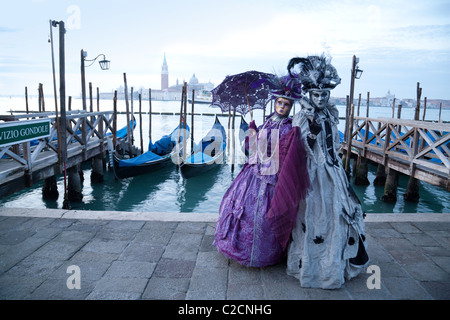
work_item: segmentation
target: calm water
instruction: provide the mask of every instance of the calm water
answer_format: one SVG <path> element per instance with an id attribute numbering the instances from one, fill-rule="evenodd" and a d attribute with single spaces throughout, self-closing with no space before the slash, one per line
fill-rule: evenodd
<path id="1" fill-rule="evenodd" d="M 90 164 L 84 164 L 83 202 L 71 203 L 72 209 L 165 212 L 194 212 L 217 213 L 223 195 L 243 165 L 238 163 L 232 173 L 230 164 L 224 164 L 204 175 L 185 180 L 175 166 L 156 173 L 120 180 L 115 179 L 112 170 L 106 171 L 104 183 L 90 184 Z M 383 187 L 367 186 L 353 186 L 362 203 L 363 210 L 369 213 L 450 213 L 450 201 L 449 192 L 422 182 L 420 189 L 420 202 L 411 204 L 402 200 L 409 177 L 400 176 L 398 191 L 398 201 L 394 204 L 385 203 L 380 200 L 383 193 Z M 58 201 L 43 201 L 41 191 L 43 183 L 37 183 L 32 187 L 0 200 L 0 206 L 11 207 L 50 208 L 62 208 L 64 187 L 64 178 L 58 175 L 58 187 L 60 194 Z M 152 139 L 156 140 L 173 130 L 178 125 L 179 115 L 152 115 Z M 214 123 L 214 116 L 196 115 L 194 119 L 194 139 L 197 143 Z M 16 98 L 0 98 L 0 113 L 4 114 L 11 110 L 24 110 L 24 99 Z M 168 102 L 152 101 L 152 111 L 157 112 L 179 112 L 180 102 L 172 101 Z M 378 107 L 370 110 L 370 117 L 390 117 L 392 113 L 391 108 Z M 145 114 L 142 119 L 144 149 L 147 149 L 149 128 L 149 115 Z M 200 113 L 221 113 L 219 109 L 211 108 L 206 105 L 196 105 L 194 111 Z M 438 120 L 439 109 L 428 109 L 426 120 Z M 140 147 L 139 116 L 136 114 L 137 122 L 135 133 L 135 145 Z M 101 100 L 100 110 L 112 110 L 112 101 Z M 258 125 L 262 123 L 263 111 L 256 109 L 253 116 Z M 413 109 L 403 108 L 403 119 L 413 119 Z M 369 165 L 369 181 L 374 182 L 376 167 Z M 442 110 L 442 120 L 450 120 L 450 110 Z M 126 124 L 126 115 L 119 115 L 119 127 Z M 30 99 L 31 110 L 37 110 L 37 99 Z M 75 98 L 72 109 L 80 109 L 81 101 Z M 218 117 L 226 129 L 228 125 L 228 117 Z M 125 111 L 124 101 L 118 101 L 118 111 Z M 142 102 L 142 110 L 148 112 L 148 101 Z M 134 100 L 134 112 L 139 111 L 138 102 Z M 345 114 L 345 106 L 339 106 L 340 115 Z M 243 155 L 238 153 L 238 162 L 243 163 Z M 343 131 L 344 121 L 340 122 L 339 129 Z M 365 115 L 365 108 L 361 107 L 361 114 Z M 240 120 L 236 118 L 236 128 L 238 128 Z M 188 123 L 191 127 L 191 117 L 188 115 Z M 250 122 L 250 115 L 246 115 L 246 121 Z M 192 106 L 188 104 L 188 112 Z"/>

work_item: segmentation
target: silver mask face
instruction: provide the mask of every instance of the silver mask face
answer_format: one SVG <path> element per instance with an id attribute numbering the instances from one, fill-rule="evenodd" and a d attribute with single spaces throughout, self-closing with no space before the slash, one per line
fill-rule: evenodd
<path id="1" fill-rule="evenodd" d="M 313 106 L 320 111 L 321 110 L 325 109 L 328 103 L 330 96 L 330 91 L 328 90 L 313 90 L 309 92 L 310 101 Z"/>

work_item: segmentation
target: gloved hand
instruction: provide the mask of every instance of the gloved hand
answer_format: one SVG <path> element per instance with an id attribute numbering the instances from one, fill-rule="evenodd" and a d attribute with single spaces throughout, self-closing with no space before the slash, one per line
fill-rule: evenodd
<path id="1" fill-rule="evenodd" d="M 317 113 L 315 113 L 312 121 L 310 120 L 308 120 L 311 134 L 316 135 L 317 135 L 321 132 L 322 128 L 322 123 L 321 125 L 319 117 Z"/>
<path id="2" fill-rule="evenodd" d="M 256 125 L 255 120 L 252 120 L 249 125 L 249 129 L 252 129 L 257 130 L 257 126 Z"/>

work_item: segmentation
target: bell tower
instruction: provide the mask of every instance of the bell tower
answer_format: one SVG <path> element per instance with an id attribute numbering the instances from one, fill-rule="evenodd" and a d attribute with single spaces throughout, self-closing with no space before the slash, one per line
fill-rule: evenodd
<path id="1" fill-rule="evenodd" d="M 168 89 L 169 85 L 169 76 L 168 67 L 166 59 L 166 55 L 164 52 L 164 58 L 161 71 L 161 90 L 163 90 Z"/>

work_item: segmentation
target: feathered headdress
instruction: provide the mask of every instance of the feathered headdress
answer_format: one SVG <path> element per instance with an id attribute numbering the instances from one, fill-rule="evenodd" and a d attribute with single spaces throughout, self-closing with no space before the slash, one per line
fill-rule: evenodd
<path id="1" fill-rule="evenodd" d="M 329 60 L 323 55 L 319 56 L 309 56 L 306 58 L 295 57 L 290 60 L 287 67 L 290 77 L 298 77 L 302 84 L 305 91 L 317 89 L 318 90 L 330 90 L 335 88 L 341 81 L 340 77 L 339 77 L 335 68 L 331 64 Z M 300 66 L 300 71 L 298 74 L 294 74 L 292 70 L 298 63 Z"/>
<path id="2" fill-rule="evenodd" d="M 302 98 L 302 85 L 298 78 L 290 75 L 278 77 L 274 77 L 270 80 L 271 84 L 270 87 L 272 88 L 270 92 L 273 98 L 278 98 L 282 97 L 291 100 L 298 100 Z"/>

